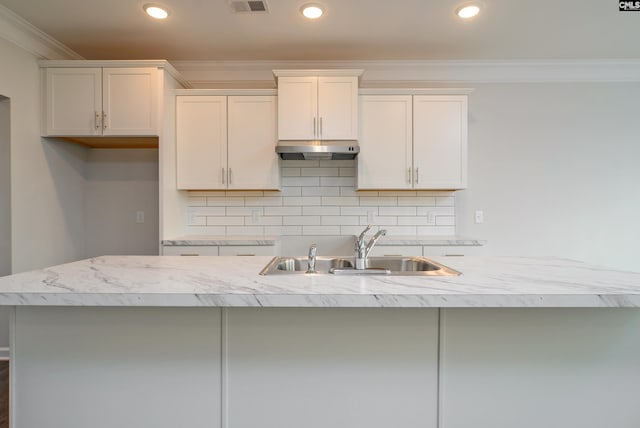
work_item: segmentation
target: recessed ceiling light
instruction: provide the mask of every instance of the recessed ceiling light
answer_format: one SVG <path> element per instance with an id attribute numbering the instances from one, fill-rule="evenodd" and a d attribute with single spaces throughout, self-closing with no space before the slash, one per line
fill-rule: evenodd
<path id="1" fill-rule="evenodd" d="M 302 6 L 300 10 L 303 15 L 304 16 L 309 19 L 316 19 L 322 16 L 324 12 L 323 7 L 318 4 L 313 3 L 309 3 Z"/>
<path id="2" fill-rule="evenodd" d="M 463 19 L 467 19 L 475 17 L 480 11 L 480 3 L 468 3 L 460 6 L 456 9 L 456 15 Z"/>
<path id="3" fill-rule="evenodd" d="M 156 19 L 165 19 L 167 18 L 169 14 L 166 8 L 162 6 L 155 4 L 145 4 L 143 7 L 144 11 L 150 16 Z"/>

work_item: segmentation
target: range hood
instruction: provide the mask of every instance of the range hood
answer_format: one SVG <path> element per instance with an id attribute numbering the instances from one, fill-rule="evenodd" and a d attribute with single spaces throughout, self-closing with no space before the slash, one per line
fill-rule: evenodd
<path id="1" fill-rule="evenodd" d="M 276 151 L 283 160 L 316 160 L 320 159 L 324 160 L 328 159 L 333 160 L 345 160 L 354 159 L 360 150 L 357 140 L 338 140 L 326 141 L 316 140 L 294 141 L 295 140 L 286 141 L 280 140 L 276 147 Z"/>

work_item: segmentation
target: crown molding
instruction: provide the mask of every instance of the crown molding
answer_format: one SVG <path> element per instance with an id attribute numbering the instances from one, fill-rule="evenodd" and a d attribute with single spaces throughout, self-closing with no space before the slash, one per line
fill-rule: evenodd
<path id="1" fill-rule="evenodd" d="M 230 82 L 236 82 L 244 87 L 250 82 L 261 87 L 274 86 L 273 69 L 365 69 L 361 79 L 362 86 L 385 86 L 384 82 L 410 82 L 414 86 L 439 84 L 510 83 L 569 82 L 640 82 L 640 60 L 632 59 L 601 59 L 599 60 L 516 60 L 436 60 L 325 61 L 171 61 L 186 79 L 198 87 L 216 87 L 222 84 L 227 87 Z"/>
<path id="2" fill-rule="evenodd" d="M 0 5 L 0 37 L 10 42 L 41 59 L 84 59 L 79 54 L 53 38 L 4 6 Z"/>

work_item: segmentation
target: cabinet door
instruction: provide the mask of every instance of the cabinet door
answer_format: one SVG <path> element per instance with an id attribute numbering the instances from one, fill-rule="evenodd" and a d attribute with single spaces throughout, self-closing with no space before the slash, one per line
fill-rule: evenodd
<path id="1" fill-rule="evenodd" d="M 88 136 L 101 135 L 102 131 L 102 70 L 98 68 L 47 68 L 45 72 L 45 135 L 54 136 Z"/>
<path id="2" fill-rule="evenodd" d="M 103 73 L 103 135 L 135 136 L 140 135 L 154 136 L 158 135 L 157 126 L 157 98 L 158 90 L 157 77 L 158 71 L 154 68 L 104 68 Z"/>
<path id="3" fill-rule="evenodd" d="M 458 189 L 465 188 L 467 184 L 467 96 L 438 96 L 426 95 L 424 96 L 414 96 L 414 124 L 413 129 L 414 163 L 414 188 L 425 189 Z"/>
<path id="4" fill-rule="evenodd" d="M 438 358 L 438 311 L 434 309 L 412 309 L 284 308 L 229 308 L 224 319 L 226 354 L 223 372 L 227 375 L 225 389 L 226 428 L 258 427 L 263 428 L 299 427 L 310 428 L 343 427 L 365 427 L 369 428 L 410 427 L 437 428 Z"/>
<path id="5" fill-rule="evenodd" d="M 278 189 L 280 172 L 278 158 L 274 148 L 277 142 L 276 129 L 276 96 L 228 96 L 228 149 L 229 189 Z"/>
<path id="6" fill-rule="evenodd" d="M 318 135 L 320 139 L 327 140 L 349 140 L 358 138 L 358 78 L 350 76 L 343 76 L 339 77 L 318 77 Z"/>
<path id="7" fill-rule="evenodd" d="M 366 95 L 360 97 L 360 152 L 357 158 L 358 178 L 357 189 L 406 189 L 411 188 L 412 106 L 412 97 L 408 95 Z"/>
<path id="8" fill-rule="evenodd" d="M 166 256 L 219 256 L 219 250 L 218 246 L 163 246 L 163 255 Z"/>
<path id="9" fill-rule="evenodd" d="M 278 139 L 283 140 L 308 140 L 315 139 L 318 125 L 317 120 L 317 85 L 318 77 L 280 77 L 278 80 Z"/>
<path id="10" fill-rule="evenodd" d="M 227 108 L 226 96 L 177 96 L 176 114 L 177 172 L 177 189 L 226 189 L 227 177 L 227 128 L 226 124 Z"/>
<path id="11" fill-rule="evenodd" d="M 278 251 L 278 246 L 220 246 L 219 251 L 219 256 L 273 256 L 277 255 Z"/>

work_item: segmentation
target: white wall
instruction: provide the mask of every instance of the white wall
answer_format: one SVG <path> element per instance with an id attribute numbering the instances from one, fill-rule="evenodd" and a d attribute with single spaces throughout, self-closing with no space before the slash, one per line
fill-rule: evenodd
<path id="1" fill-rule="evenodd" d="M 539 83 L 535 84 L 477 84 L 469 99 L 469 188 L 456 194 L 458 233 L 487 240 L 486 253 L 505 255 L 552 255 L 577 259 L 593 263 L 631 270 L 640 271 L 640 193 L 637 188 L 640 181 L 640 123 L 637 119 L 640 94 L 640 83 Z M 473 210 L 484 210 L 484 224 L 473 224 Z"/>
<path id="2" fill-rule="evenodd" d="M 82 197 L 83 187 L 82 170 L 84 149 L 67 144 L 61 144 L 40 138 L 39 126 L 40 120 L 39 71 L 35 56 L 0 38 L 0 94 L 11 98 L 12 202 L 12 263 L 13 273 L 78 259 L 83 253 L 83 230 Z"/>
<path id="3" fill-rule="evenodd" d="M 0 95 L 0 276 L 9 275 L 11 272 L 11 175 L 10 142 L 10 99 Z"/>
<path id="4" fill-rule="evenodd" d="M 159 202 L 158 171 L 158 149 L 93 149 L 88 151 L 85 169 L 84 205 L 85 237 L 85 257 L 90 257 L 109 254 L 131 254 L 158 255 Z M 136 223 L 136 211 L 144 211 L 144 223 Z"/>

